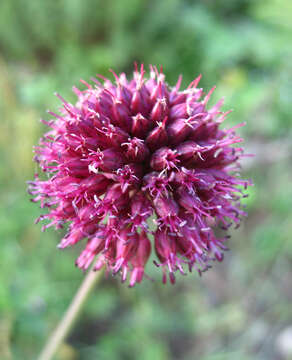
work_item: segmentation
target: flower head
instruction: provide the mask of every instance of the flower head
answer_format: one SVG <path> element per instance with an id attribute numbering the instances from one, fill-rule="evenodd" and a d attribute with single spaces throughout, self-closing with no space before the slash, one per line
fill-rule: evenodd
<path id="1" fill-rule="evenodd" d="M 222 261 L 227 236 L 219 237 L 213 231 L 219 226 L 227 230 L 232 223 L 238 225 L 244 212 L 240 209 L 241 187 L 246 187 L 249 183 L 238 178 L 238 161 L 242 155 L 242 148 L 233 146 L 243 140 L 235 134 L 235 129 L 218 129 L 227 114 L 220 111 L 222 101 L 207 109 L 207 104 L 214 87 L 206 96 L 198 85 L 200 77 L 194 80 L 186 90 L 180 91 L 181 77 L 173 88 L 168 86 L 161 71 L 150 66 L 150 78 L 146 79 L 143 64 L 139 71 L 136 66 L 132 79 L 128 80 L 124 74 L 117 76 L 114 72 L 115 82 L 103 78 L 103 84 L 93 78 L 95 85 L 86 84 L 86 90 L 73 89 L 79 99 L 75 105 L 70 104 L 58 95 L 62 102 L 60 115 L 50 112 L 54 119 L 46 123 L 51 129 L 40 141 L 40 146 L 35 148 L 35 158 L 43 172 L 48 173 L 48 179 L 42 180 L 36 175 L 34 181 L 30 182 L 30 192 L 34 197 L 33 201 L 40 201 L 42 208 L 48 208 L 48 212 L 38 220 L 50 220 L 44 227 L 54 226 L 59 229 L 69 222 L 68 232 L 57 247 L 63 249 L 87 238 L 87 244 L 75 264 L 85 271 L 93 261 L 97 270 L 104 266 L 113 273 L 120 273 L 124 282 L 129 274 L 130 287 L 143 279 L 145 266 L 153 249 L 159 259 L 154 262 L 163 271 L 163 282 L 167 282 L 167 273 L 171 282 L 175 282 L 175 273 L 195 269 L 200 273 L 208 269 L 212 260 Z"/>

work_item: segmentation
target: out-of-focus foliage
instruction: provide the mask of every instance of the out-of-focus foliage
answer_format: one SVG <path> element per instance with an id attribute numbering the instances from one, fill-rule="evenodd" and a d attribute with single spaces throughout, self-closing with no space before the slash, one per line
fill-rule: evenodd
<path id="1" fill-rule="evenodd" d="M 292 323 L 291 299 L 292 251 L 291 235 L 292 227 L 292 162 L 291 158 L 292 114 L 292 4 L 290 0 L 203 0 L 69 0 L 1 0 L 0 5 L 0 187 L 0 235 L 1 239 L 0 284 L 0 359 L 33 359 L 67 307 L 84 275 L 72 265 L 79 249 L 62 252 L 55 249 L 61 235 L 50 230 L 43 234 L 33 221 L 41 211 L 29 202 L 25 182 L 38 170 L 32 161 L 32 147 L 44 129 L 37 119 L 47 117 L 46 108 L 54 109 L 59 105 L 53 94 L 56 90 L 67 99 L 75 101 L 70 89 L 81 78 L 88 80 L 97 73 L 109 75 L 108 69 L 130 72 L 134 61 L 162 65 L 171 85 L 182 72 L 186 84 L 199 74 L 203 74 L 202 85 L 208 90 L 216 83 L 217 89 L 213 96 L 214 101 L 224 94 L 227 108 L 234 108 L 225 125 L 246 121 L 247 125 L 242 131 L 247 139 L 245 146 L 257 156 L 245 162 L 246 177 L 252 177 L 255 184 L 246 200 L 249 216 L 242 228 L 233 232 L 230 242 L 231 251 L 223 264 L 218 264 L 201 279 L 196 275 L 180 278 L 176 286 L 162 286 L 154 271 L 148 268 L 156 282 L 147 281 L 131 290 L 114 279 L 104 279 L 88 301 L 82 317 L 58 355 L 59 360 L 82 359 L 184 359 L 217 360 L 290 359 L 281 339 L 282 331 Z"/>

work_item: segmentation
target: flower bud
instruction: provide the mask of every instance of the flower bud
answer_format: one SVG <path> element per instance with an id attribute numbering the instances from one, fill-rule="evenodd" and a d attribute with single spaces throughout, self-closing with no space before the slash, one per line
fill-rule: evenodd
<path id="1" fill-rule="evenodd" d="M 148 130 L 151 126 L 152 125 L 152 121 L 151 120 L 146 118 L 140 113 L 136 114 L 138 115 L 132 117 L 132 129 L 131 133 L 136 137 L 140 138 L 143 137 Z"/>
<path id="2" fill-rule="evenodd" d="M 146 145 L 151 149 L 149 150 L 153 151 L 161 146 L 165 145 L 167 143 L 168 139 L 167 133 L 165 127 L 167 121 L 167 117 L 165 117 L 163 121 L 164 122 L 158 123 L 158 126 L 153 129 L 149 134 L 146 139 Z"/>
<path id="3" fill-rule="evenodd" d="M 130 287 L 134 286 L 136 283 L 140 283 L 142 281 L 144 274 L 144 268 L 150 256 L 151 250 L 151 243 L 147 236 L 145 232 L 144 231 L 139 234 L 139 235 L 137 248 L 131 260 L 131 264 L 133 265 L 133 269 L 130 280 Z"/>
<path id="4" fill-rule="evenodd" d="M 150 163 L 150 165 L 154 170 L 159 171 L 166 169 L 169 170 L 173 168 L 177 168 L 177 165 L 179 162 L 176 151 L 174 151 L 166 147 L 161 147 L 163 148 L 158 149 L 152 156 Z"/>
<path id="5" fill-rule="evenodd" d="M 134 138 L 129 138 L 128 141 L 122 144 L 122 148 L 125 149 L 125 156 L 131 161 L 136 162 L 140 162 L 144 160 L 148 157 L 150 153 L 148 148 L 145 144 L 143 140 L 139 139 L 140 138 L 132 137 Z"/>

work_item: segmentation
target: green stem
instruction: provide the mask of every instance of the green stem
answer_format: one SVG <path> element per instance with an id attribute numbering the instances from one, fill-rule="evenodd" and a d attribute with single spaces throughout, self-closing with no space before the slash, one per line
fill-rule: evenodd
<path id="1" fill-rule="evenodd" d="M 55 330 L 52 335 L 47 342 L 40 355 L 37 360 L 51 360 L 57 351 L 59 347 L 68 335 L 82 308 L 88 296 L 99 278 L 100 278 L 103 271 L 93 271 L 93 267 L 87 274 L 66 312 Z"/>

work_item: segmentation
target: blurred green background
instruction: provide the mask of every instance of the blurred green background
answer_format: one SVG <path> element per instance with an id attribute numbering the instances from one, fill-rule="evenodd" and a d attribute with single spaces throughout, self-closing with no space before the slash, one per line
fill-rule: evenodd
<path id="1" fill-rule="evenodd" d="M 218 264 L 201 278 L 196 274 L 178 278 L 176 286 L 162 286 L 159 273 L 150 263 L 147 270 L 157 281 L 146 281 L 132 289 L 120 284 L 118 278 L 104 278 L 91 296 L 77 324 L 56 358 L 60 360 L 95 359 L 105 360 L 126 359 L 154 360 L 159 359 L 211 360 L 292 359 L 292 212 L 292 20 L 292 4 L 291 0 L 83 0 L 0 0 L 0 184 L 1 188 L 0 223 L 1 252 L 0 267 L 0 360 L 35 359 L 47 338 L 58 322 L 83 278 L 82 272 L 74 267 L 74 261 L 79 251 L 78 247 L 62 252 L 55 249 L 62 234 L 50 230 L 41 234 L 40 226 L 33 223 L 41 210 L 29 201 L 25 183 L 38 170 L 32 160 L 32 147 L 46 128 L 38 121 L 42 117 L 47 118 L 46 109 L 55 110 L 59 102 L 52 94 L 57 91 L 70 101 L 75 101 L 71 89 L 81 78 L 88 80 L 97 73 L 109 76 L 108 68 L 131 73 L 134 61 L 158 65 L 162 64 L 169 83 L 173 85 L 181 72 L 184 76 L 184 86 L 200 73 L 204 75 L 201 84 L 207 91 L 215 84 L 214 102 L 224 95 L 226 100 L 225 108 L 234 110 L 226 121 L 226 127 L 246 120 L 247 126 L 239 131 L 245 138 L 245 148 L 257 155 L 243 163 L 244 178 L 253 178 L 255 186 L 249 190 L 250 196 L 245 200 L 249 215 L 239 230 L 233 231 L 229 244 L 231 249 L 223 263 Z"/>

